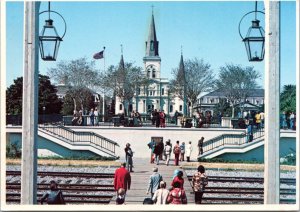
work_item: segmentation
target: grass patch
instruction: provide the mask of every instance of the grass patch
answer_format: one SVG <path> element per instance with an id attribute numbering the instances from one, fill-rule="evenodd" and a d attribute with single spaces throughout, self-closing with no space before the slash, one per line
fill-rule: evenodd
<path id="1" fill-rule="evenodd" d="M 198 162 L 215 163 L 231 163 L 248 164 L 263 164 L 263 162 L 261 162 L 254 160 L 232 160 L 220 158 L 204 159 L 200 158 L 199 157 Z"/>

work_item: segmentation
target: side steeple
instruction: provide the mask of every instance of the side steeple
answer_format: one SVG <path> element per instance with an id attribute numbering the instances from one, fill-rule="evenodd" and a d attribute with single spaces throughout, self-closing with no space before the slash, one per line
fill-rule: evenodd
<path id="1" fill-rule="evenodd" d="M 159 41 L 158 43 L 157 39 L 155 26 L 154 15 L 152 10 L 152 16 L 149 30 L 148 39 L 146 42 L 146 57 L 149 56 L 159 56 Z"/>

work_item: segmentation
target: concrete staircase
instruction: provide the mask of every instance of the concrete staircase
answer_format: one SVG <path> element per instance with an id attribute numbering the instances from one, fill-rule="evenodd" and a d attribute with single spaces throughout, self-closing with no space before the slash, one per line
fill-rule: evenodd
<path id="1" fill-rule="evenodd" d="M 47 125 L 45 126 L 43 125 L 38 127 L 38 135 L 47 139 L 70 150 L 85 151 L 89 151 L 102 156 L 111 157 L 117 158 L 115 151 L 116 146 L 120 146 L 115 142 L 98 134 L 91 132 L 86 132 L 74 131 L 66 127 L 62 126 Z"/>

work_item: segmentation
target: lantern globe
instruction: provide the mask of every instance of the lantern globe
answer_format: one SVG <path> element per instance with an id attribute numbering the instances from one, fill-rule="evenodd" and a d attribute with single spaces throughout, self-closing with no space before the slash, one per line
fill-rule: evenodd
<path id="1" fill-rule="evenodd" d="M 265 39 L 264 34 L 265 34 L 264 30 L 259 24 L 260 21 L 256 19 L 252 21 L 252 25 L 253 26 L 249 27 L 246 37 L 243 40 L 244 44 L 245 42 L 245 46 L 247 53 L 249 62 L 250 61 L 256 61 L 258 62 L 263 60 L 264 58 L 265 48 L 264 50 Z"/>
<path id="2" fill-rule="evenodd" d="M 58 34 L 53 24 L 53 20 L 51 19 L 49 19 L 45 21 L 45 25 L 44 25 L 39 37 L 41 58 L 46 61 L 56 61 L 57 56 L 60 44 L 60 43 L 62 40 L 62 39 Z"/>

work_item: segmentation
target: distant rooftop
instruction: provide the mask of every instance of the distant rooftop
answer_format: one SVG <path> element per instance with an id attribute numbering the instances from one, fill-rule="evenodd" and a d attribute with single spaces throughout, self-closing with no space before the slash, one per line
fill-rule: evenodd
<path id="1" fill-rule="evenodd" d="M 264 97 L 264 89 L 252 89 L 249 92 L 249 96 L 247 97 Z M 220 89 L 213 91 L 203 96 L 204 97 L 208 96 L 211 97 L 221 97 L 225 96 L 225 92 Z"/>

